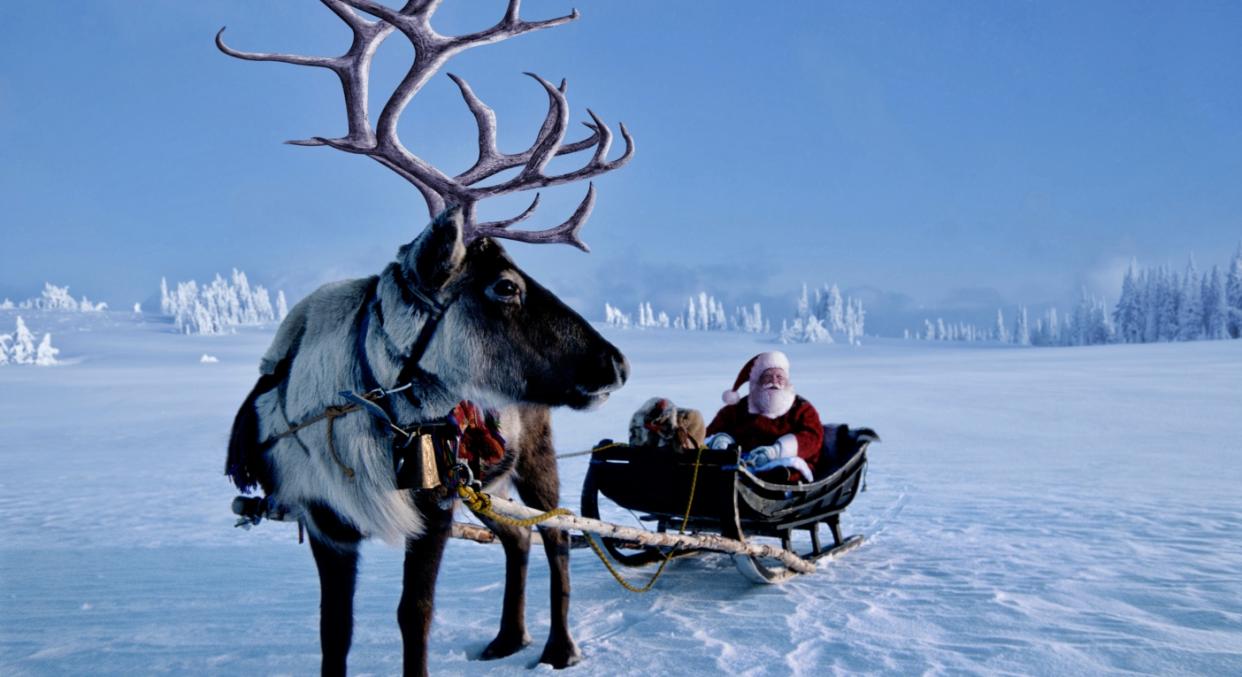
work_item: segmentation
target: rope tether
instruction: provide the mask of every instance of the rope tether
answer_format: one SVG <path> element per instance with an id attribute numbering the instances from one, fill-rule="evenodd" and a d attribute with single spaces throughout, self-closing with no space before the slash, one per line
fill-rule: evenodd
<path id="1" fill-rule="evenodd" d="M 571 510 L 561 507 L 524 519 L 516 519 L 497 513 L 493 510 L 490 496 L 466 484 L 458 486 L 458 493 L 470 510 L 476 514 L 511 526 L 522 527 L 531 527 L 558 516 L 572 515 Z M 634 593 L 644 593 L 650 591 L 663 573 L 668 563 L 676 553 L 676 547 L 670 548 L 656 570 L 646 584 L 641 587 L 627 581 L 612 563 L 597 542 L 593 534 L 586 533 L 587 542 L 609 572 L 622 587 Z M 697 451 L 687 505 L 678 533 L 684 535 L 697 489 L 697 481 L 701 464 L 701 457 L 705 447 L 700 446 Z"/>

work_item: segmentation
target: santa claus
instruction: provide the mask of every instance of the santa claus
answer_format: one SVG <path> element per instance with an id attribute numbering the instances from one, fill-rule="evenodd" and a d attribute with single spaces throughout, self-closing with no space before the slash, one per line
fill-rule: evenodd
<path id="1" fill-rule="evenodd" d="M 810 403 L 797 395 L 789 379 L 789 359 L 783 352 L 774 351 L 756 355 L 742 368 L 731 390 L 724 392 L 723 399 L 726 404 L 717 414 L 707 429 L 709 437 L 706 442 L 710 448 L 721 449 L 737 443 L 743 450 L 742 461 L 756 473 L 785 469 L 789 471 L 789 482 L 813 481 L 813 469 L 820 456 L 824 433 L 818 413 Z M 748 395 L 740 398 L 738 391 L 744 384 L 748 385 Z"/>

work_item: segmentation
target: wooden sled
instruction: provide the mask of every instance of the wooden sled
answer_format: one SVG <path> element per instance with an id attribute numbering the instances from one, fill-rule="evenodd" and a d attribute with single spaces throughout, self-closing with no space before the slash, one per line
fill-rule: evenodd
<path id="1" fill-rule="evenodd" d="M 825 426 L 825 444 L 816 473 L 818 481 L 793 485 L 763 480 L 738 464 L 740 449 L 702 451 L 693 500 L 685 526 L 686 534 L 716 535 L 745 544 L 759 538 L 779 539 L 781 550 L 807 562 L 836 557 L 857 547 L 864 541 L 862 535 L 842 536 L 839 518 L 863 487 L 868 445 L 880 439 L 873 430 L 842 425 Z M 652 525 L 656 533 L 669 537 L 682 527 L 695 470 L 696 452 L 632 446 L 605 441 L 596 447 L 582 488 L 581 509 L 582 517 L 599 520 L 601 496 L 622 508 L 638 513 L 639 519 Z M 643 566 L 666 558 L 669 548 L 644 544 L 642 539 L 604 538 L 600 539 L 608 554 L 625 566 Z M 800 571 L 767 557 L 733 551 L 734 566 L 747 578 L 758 583 L 779 583 Z M 811 547 L 808 552 L 795 552 L 792 535 L 798 530 L 809 532 Z M 721 550 L 710 546 L 706 548 L 677 548 L 673 556 L 689 556 L 706 549 Z M 821 543 L 820 524 L 827 524 L 832 543 Z"/>

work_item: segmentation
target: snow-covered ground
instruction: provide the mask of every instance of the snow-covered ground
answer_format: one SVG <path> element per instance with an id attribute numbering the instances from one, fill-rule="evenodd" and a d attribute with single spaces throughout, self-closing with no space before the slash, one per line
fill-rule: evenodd
<path id="1" fill-rule="evenodd" d="M 1242 666 L 1242 341 L 1036 349 L 989 348 L 872 340 L 863 346 L 789 346 L 795 383 L 828 420 L 873 426 L 885 440 L 873 448 L 869 485 L 844 518 L 845 531 L 867 534 L 865 546 L 783 586 L 753 587 L 717 555 L 675 561 L 652 593 L 637 596 L 620 589 L 589 551 L 574 551 L 572 622 L 585 659 L 576 674 L 766 674 L 994 672 L 1072 674 L 1121 672 L 1240 674 Z M 0 674 L 310 674 L 317 670 L 317 584 L 312 559 L 290 524 L 265 524 L 249 532 L 233 528 L 230 486 L 221 472 L 231 416 L 250 387 L 271 330 L 212 337 L 179 336 L 121 313 L 78 316 L 25 314 L 33 330 L 55 332 L 63 367 L 0 367 Z M 711 415 L 745 359 L 772 346 L 748 335 L 609 330 L 632 362 L 632 381 L 597 412 L 557 412 L 555 430 L 561 452 L 585 449 L 602 437 L 623 437 L 631 411 L 657 393 Z M 532 556 L 528 614 L 535 645 L 498 663 L 472 660 L 497 630 L 504 561 L 499 547 L 453 541 L 441 576 L 431 663 L 434 673 L 515 673 L 536 662 L 548 626 L 546 565 Z M 400 657 L 395 611 L 401 578 L 400 551 L 375 543 L 364 548 L 351 667 L 355 673 L 398 674 Z M 563 460 L 563 503 L 575 508 L 586 459 Z"/>

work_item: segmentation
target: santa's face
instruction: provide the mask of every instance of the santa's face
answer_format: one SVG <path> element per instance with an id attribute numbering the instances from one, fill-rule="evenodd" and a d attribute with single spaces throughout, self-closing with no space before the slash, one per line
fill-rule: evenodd
<path id="1" fill-rule="evenodd" d="M 795 398 L 795 391 L 789 381 L 787 372 L 780 368 L 771 368 L 764 371 L 760 376 L 757 389 L 750 395 L 750 413 L 761 414 L 770 418 L 775 418 L 787 413 L 792 406 Z"/>
<path id="2" fill-rule="evenodd" d="M 782 389 L 789 386 L 788 374 L 782 369 L 773 367 L 766 370 L 760 375 L 759 384 L 761 388 L 768 389 Z"/>

